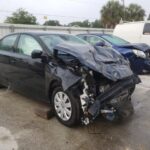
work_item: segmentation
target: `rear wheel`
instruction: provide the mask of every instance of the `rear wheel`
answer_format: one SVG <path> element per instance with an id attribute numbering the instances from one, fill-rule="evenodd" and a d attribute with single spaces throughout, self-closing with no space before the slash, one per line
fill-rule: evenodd
<path id="1" fill-rule="evenodd" d="M 65 92 L 61 87 L 57 87 L 53 92 L 52 97 L 52 103 L 55 114 L 58 120 L 63 124 L 67 126 L 72 126 L 78 123 L 79 123 L 80 117 L 80 107 L 79 100 L 74 97 L 71 91 L 69 92 Z"/>

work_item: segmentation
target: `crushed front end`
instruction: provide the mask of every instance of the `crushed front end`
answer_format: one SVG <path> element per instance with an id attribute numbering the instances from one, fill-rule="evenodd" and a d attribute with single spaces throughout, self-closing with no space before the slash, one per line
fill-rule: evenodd
<path id="1" fill-rule="evenodd" d="M 97 117 L 101 114 L 107 119 L 112 121 L 120 118 L 124 118 L 129 116 L 133 111 L 133 107 L 131 103 L 131 96 L 134 90 L 136 85 L 141 81 L 136 75 L 134 75 L 129 66 L 129 63 L 118 53 L 112 49 L 109 49 L 97 47 L 93 48 L 94 47 L 75 45 L 61 45 L 56 47 L 57 59 L 59 63 L 59 67 L 56 68 L 55 75 L 61 78 L 62 84 L 64 90 L 72 90 L 80 101 L 82 113 L 81 118 L 82 123 L 86 125 L 93 121 Z M 68 79 L 73 79 L 71 80 L 68 83 Z M 59 56 L 59 51 L 61 52 Z"/>
<path id="2" fill-rule="evenodd" d="M 84 73 L 81 83 L 82 81 L 83 90 L 82 94 L 80 96 L 81 103 L 83 114 L 82 118 L 82 122 L 87 125 L 88 124 L 101 114 L 107 119 L 111 121 L 127 117 L 133 113 L 133 108 L 129 110 L 129 106 L 130 108 L 133 106 L 129 105 L 131 106 L 128 105 L 131 104 L 131 96 L 135 88 L 135 85 L 139 83 L 141 81 L 140 80 L 137 76 L 133 75 L 129 77 L 116 82 L 107 79 L 101 75 L 95 72 L 89 71 L 89 73 L 86 72 L 86 76 Z"/>

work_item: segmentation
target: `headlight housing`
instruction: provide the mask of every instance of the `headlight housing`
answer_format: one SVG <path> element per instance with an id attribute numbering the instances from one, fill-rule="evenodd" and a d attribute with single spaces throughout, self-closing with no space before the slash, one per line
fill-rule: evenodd
<path id="1" fill-rule="evenodd" d="M 142 58 L 146 58 L 146 54 L 142 51 L 134 49 L 133 48 L 133 53 L 138 57 Z"/>

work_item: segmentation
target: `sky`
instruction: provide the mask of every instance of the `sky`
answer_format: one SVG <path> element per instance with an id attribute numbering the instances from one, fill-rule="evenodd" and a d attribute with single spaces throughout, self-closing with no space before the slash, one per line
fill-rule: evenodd
<path id="1" fill-rule="evenodd" d="M 6 17 L 11 15 L 15 10 L 19 8 L 23 8 L 31 13 L 37 17 L 37 21 L 41 24 L 46 21 L 45 17 L 43 16 L 47 16 L 47 20 L 51 19 L 58 20 L 59 20 L 61 24 L 67 24 L 74 21 L 82 21 L 86 19 L 90 20 L 88 21 L 93 21 L 100 18 L 100 10 L 104 4 L 105 5 L 108 1 L 109 0 L 107 0 L 0 0 L 0 23 L 2 23 L 6 18 Z M 125 0 L 125 5 L 127 6 L 131 3 L 135 3 L 140 5 L 145 9 L 147 16 L 150 12 L 150 7 L 149 9 L 150 4 L 150 0 Z M 120 0 L 120 4 L 121 3 L 123 2 Z"/>

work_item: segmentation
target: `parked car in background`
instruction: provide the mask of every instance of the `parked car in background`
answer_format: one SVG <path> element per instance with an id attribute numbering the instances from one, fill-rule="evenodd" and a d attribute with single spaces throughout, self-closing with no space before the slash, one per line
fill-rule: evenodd
<path id="1" fill-rule="evenodd" d="M 138 22 L 135 22 L 123 23 L 116 25 L 116 26 L 114 30 L 113 35 L 117 36 L 126 40 L 132 43 L 145 43 L 149 45 L 150 45 L 150 21 L 142 21 Z"/>
<path id="2" fill-rule="evenodd" d="M 120 53 L 127 59 L 130 61 L 131 69 L 137 74 L 150 73 L 150 46 L 149 46 L 146 44 L 132 44 L 127 41 L 120 38 L 116 36 L 107 34 L 81 34 L 77 36 L 83 39 L 93 45 L 109 47 L 111 47 L 118 51 Z"/>
<path id="3" fill-rule="evenodd" d="M 140 80 L 131 70 L 127 61 L 118 53 L 114 50 L 95 46 L 95 48 L 86 42 L 75 36 L 64 34 L 37 33 L 31 32 L 24 32 L 22 33 L 15 33 L 6 36 L 0 40 L 0 84 L 4 86 L 9 86 L 16 91 L 29 96 L 47 101 L 51 105 L 56 116 L 60 122 L 67 126 L 72 126 L 80 122 L 86 125 L 93 121 L 100 114 L 110 121 L 121 119 L 130 116 L 133 112 L 133 107 L 131 101 L 131 96 L 134 90 L 136 84 L 140 83 Z"/>

